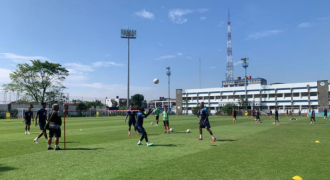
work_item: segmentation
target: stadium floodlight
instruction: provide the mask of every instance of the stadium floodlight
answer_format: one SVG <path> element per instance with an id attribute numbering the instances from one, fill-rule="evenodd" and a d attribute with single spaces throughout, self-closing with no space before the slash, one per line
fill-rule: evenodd
<path id="1" fill-rule="evenodd" d="M 243 60 L 242 66 L 245 70 L 245 105 L 247 111 L 248 100 L 247 95 L 247 74 L 246 70 L 249 64 L 248 65 L 247 60 L 249 60 L 249 58 L 245 57 L 246 58 L 241 58 L 242 62 Z"/>
<path id="2" fill-rule="evenodd" d="M 127 80 L 128 78 L 127 85 L 127 108 L 129 108 L 129 86 L 130 78 L 129 80 L 130 75 L 129 77 L 130 63 L 129 64 L 130 60 L 130 42 L 129 40 L 132 39 L 136 39 L 136 30 L 125 29 L 121 29 L 121 38 L 127 38 L 128 40 L 128 70 L 128 75 Z"/>
<path id="3" fill-rule="evenodd" d="M 167 71 L 166 73 L 168 77 L 168 110 L 170 113 L 170 107 L 171 109 L 170 104 L 170 76 L 171 74 L 170 67 L 166 67 Z"/>

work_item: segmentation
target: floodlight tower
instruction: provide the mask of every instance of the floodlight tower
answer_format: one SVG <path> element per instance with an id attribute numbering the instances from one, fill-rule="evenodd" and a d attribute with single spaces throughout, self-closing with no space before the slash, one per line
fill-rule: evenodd
<path id="1" fill-rule="evenodd" d="M 228 23 L 227 21 L 228 26 L 228 30 L 227 39 L 228 37 L 227 44 L 227 58 L 226 75 L 226 79 L 227 81 L 232 80 L 234 80 L 233 69 L 232 51 L 232 47 L 231 34 L 230 23 L 231 25 L 230 18 L 230 12 L 228 9 Z"/>
<path id="2" fill-rule="evenodd" d="M 129 108 L 129 92 L 130 78 L 129 80 L 130 74 L 129 72 L 130 68 L 130 39 L 136 39 L 136 30 L 125 29 L 121 29 L 121 38 L 127 38 L 128 40 L 128 69 L 127 74 L 128 72 L 127 83 L 127 108 Z"/>
<path id="3" fill-rule="evenodd" d="M 242 62 L 243 60 L 242 66 L 245 70 L 245 105 L 247 111 L 248 98 L 247 97 L 247 75 L 246 70 L 249 64 L 249 63 L 246 61 L 250 59 L 246 57 L 245 58 L 241 58 Z"/>
<path id="4" fill-rule="evenodd" d="M 166 67 L 167 71 L 166 73 L 168 77 L 168 110 L 170 113 L 170 76 L 171 74 L 170 67 Z"/>

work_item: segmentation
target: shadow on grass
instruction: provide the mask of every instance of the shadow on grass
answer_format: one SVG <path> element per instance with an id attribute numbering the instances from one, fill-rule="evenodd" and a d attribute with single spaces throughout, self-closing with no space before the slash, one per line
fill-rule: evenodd
<path id="1" fill-rule="evenodd" d="M 209 145 L 212 146 L 218 146 L 216 145 Z"/>
<path id="2" fill-rule="evenodd" d="M 170 147 L 174 147 L 178 145 L 173 144 L 155 144 L 152 146 L 157 146 Z"/>
<path id="3" fill-rule="evenodd" d="M 67 143 L 78 143 L 80 142 L 68 141 L 70 142 L 66 142 Z M 63 144 L 64 142 L 58 142 Z"/>
<path id="4" fill-rule="evenodd" d="M 12 170 L 16 170 L 18 168 L 15 168 L 7 166 L 2 166 L 0 163 L 0 173 Z"/>
<path id="5" fill-rule="evenodd" d="M 149 133 L 146 135 L 161 135 L 159 134 L 149 134 Z M 141 135 L 140 134 L 140 136 L 141 136 Z"/>
<path id="6" fill-rule="evenodd" d="M 177 132 L 172 132 L 175 133 L 188 133 L 184 131 L 179 131 Z M 191 132 L 190 131 L 190 133 L 191 133 Z"/>
<path id="7" fill-rule="evenodd" d="M 64 150 L 96 150 L 103 149 L 105 148 L 67 148 Z"/>
<path id="8" fill-rule="evenodd" d="M 223 141 L 221 142 L 228 141 L 237 141 L 233 139 L 219 139 L 216 141 Z"/>

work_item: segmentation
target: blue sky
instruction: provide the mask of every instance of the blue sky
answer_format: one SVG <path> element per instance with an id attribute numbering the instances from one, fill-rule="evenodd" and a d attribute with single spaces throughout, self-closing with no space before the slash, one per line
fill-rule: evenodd
<path id="1" fill-rule="evenodd" d="M 232 41 L 234 68 L 234 76 L 244 76 L 244 70 L 238 62 L 245 56 L 250 58 L 248 74 L 254 77 L 264 77 L 269 83 L 276 82 L 304 82 L 329 79 L 330 51 L 330 1 L 326 0 L 311 1 L 307 0 L 259 0 L 247 1 L 241 0 L 229 1 L 207 1 L 187 0 L 145 1 L 123 0 L 119 1 L 101 0 L 96 1 L 78 0 L 29 0 L 25 1 L 17 0 L 4 1 L 0 2 L 0 84 L 9 82 L 8 74 L 14 69 L 16 64 L 33 59 L 49 60 L 60 63 L 70 70 L 70 75 L 65 84 L 71 97 L 93 97 L 100 98 L 120 96 L 126 98 L 127 70 L 127 39 L 120 39 L 120 29 L 128 28 L 137 30 L 137 39 L 131 41 L 131 95 L 135 93 L 143 93 L 148 100 L 167 95 L 167 84 L 166 67 L 170 66 L 172 70 L 171 83 L 171 94 L 174 95 L 175 89 L 180 88 L 184 89 L 199 88 L 199 57 L 202 62 L 202 88 L 219 87 L 225 78 L 227 34 L 227 14 L 230 7 L 231 15 Z M 153 78 L 160 78 L 160 84 L 153 85 Z"/>

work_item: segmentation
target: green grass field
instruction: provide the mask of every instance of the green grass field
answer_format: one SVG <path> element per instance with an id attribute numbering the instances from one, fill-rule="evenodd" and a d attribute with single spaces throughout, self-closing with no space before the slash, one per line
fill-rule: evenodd
<path id="1" fill-rule="evenodd" d="M 33 139 L 39 134 L 39 128 L 31 126 L 31 135 L 24 135 L 24 123 L 20 120 L 0 121 L 0 179 L 108 179 L 204 179 L 245 180 L 249 179 L 256 180 L 286 180 L 298 175 L 307 180 L 329 179 L 330 156 L 328 153 L 330 149 L 329 137 L 330 133 L 330 127 L 324 127 L 328 121 L 321 118 L 316 119 L 317 124 L 311 125 L 306 117 L 298 118 L 298 121 L 291 121 L 285 117 L 280 118 L 281 125 L 272 125 L 272 120 L 267 117 L 262 117 L 263 124 L 256 124 L 248 118 L 238 117 L 238 122 L 233 126 L 230 117 L 211 116 L 210 120 L 213 132 L 217 139 L 216 143 L 211 141 L 211 136 L 204 130 L 203 141 L 195 140 L 199 137 L 198 128 L 198 119 L 194 116 L 172 116 L 169 123 L 174 130 L 172 134 L 164 134 L 163 126 L 150 125 L 151 121 L 155 122 L 153 116 L 145 119 L 144 126 L 149 136 L 149 141 L 155 144 L 151 147 L 147 147 L 145 141 L 142 146 L 136 145 L 140 136 L 127 136 L 127 123 L 124 123 L 124 117 L 83 118 L 67 118 L 66 122 L 67 132 L 67 150 L 59 151 L 46 151 L 47 146 L 44 138 L 39 139 L 39 144 L 34 144 Z M 189 128 L 191 133 L 184 132 Z M 59 146 L 63 149 L 63 142 Z M 314 143 L 318 139 L 320 143 Z"/>

